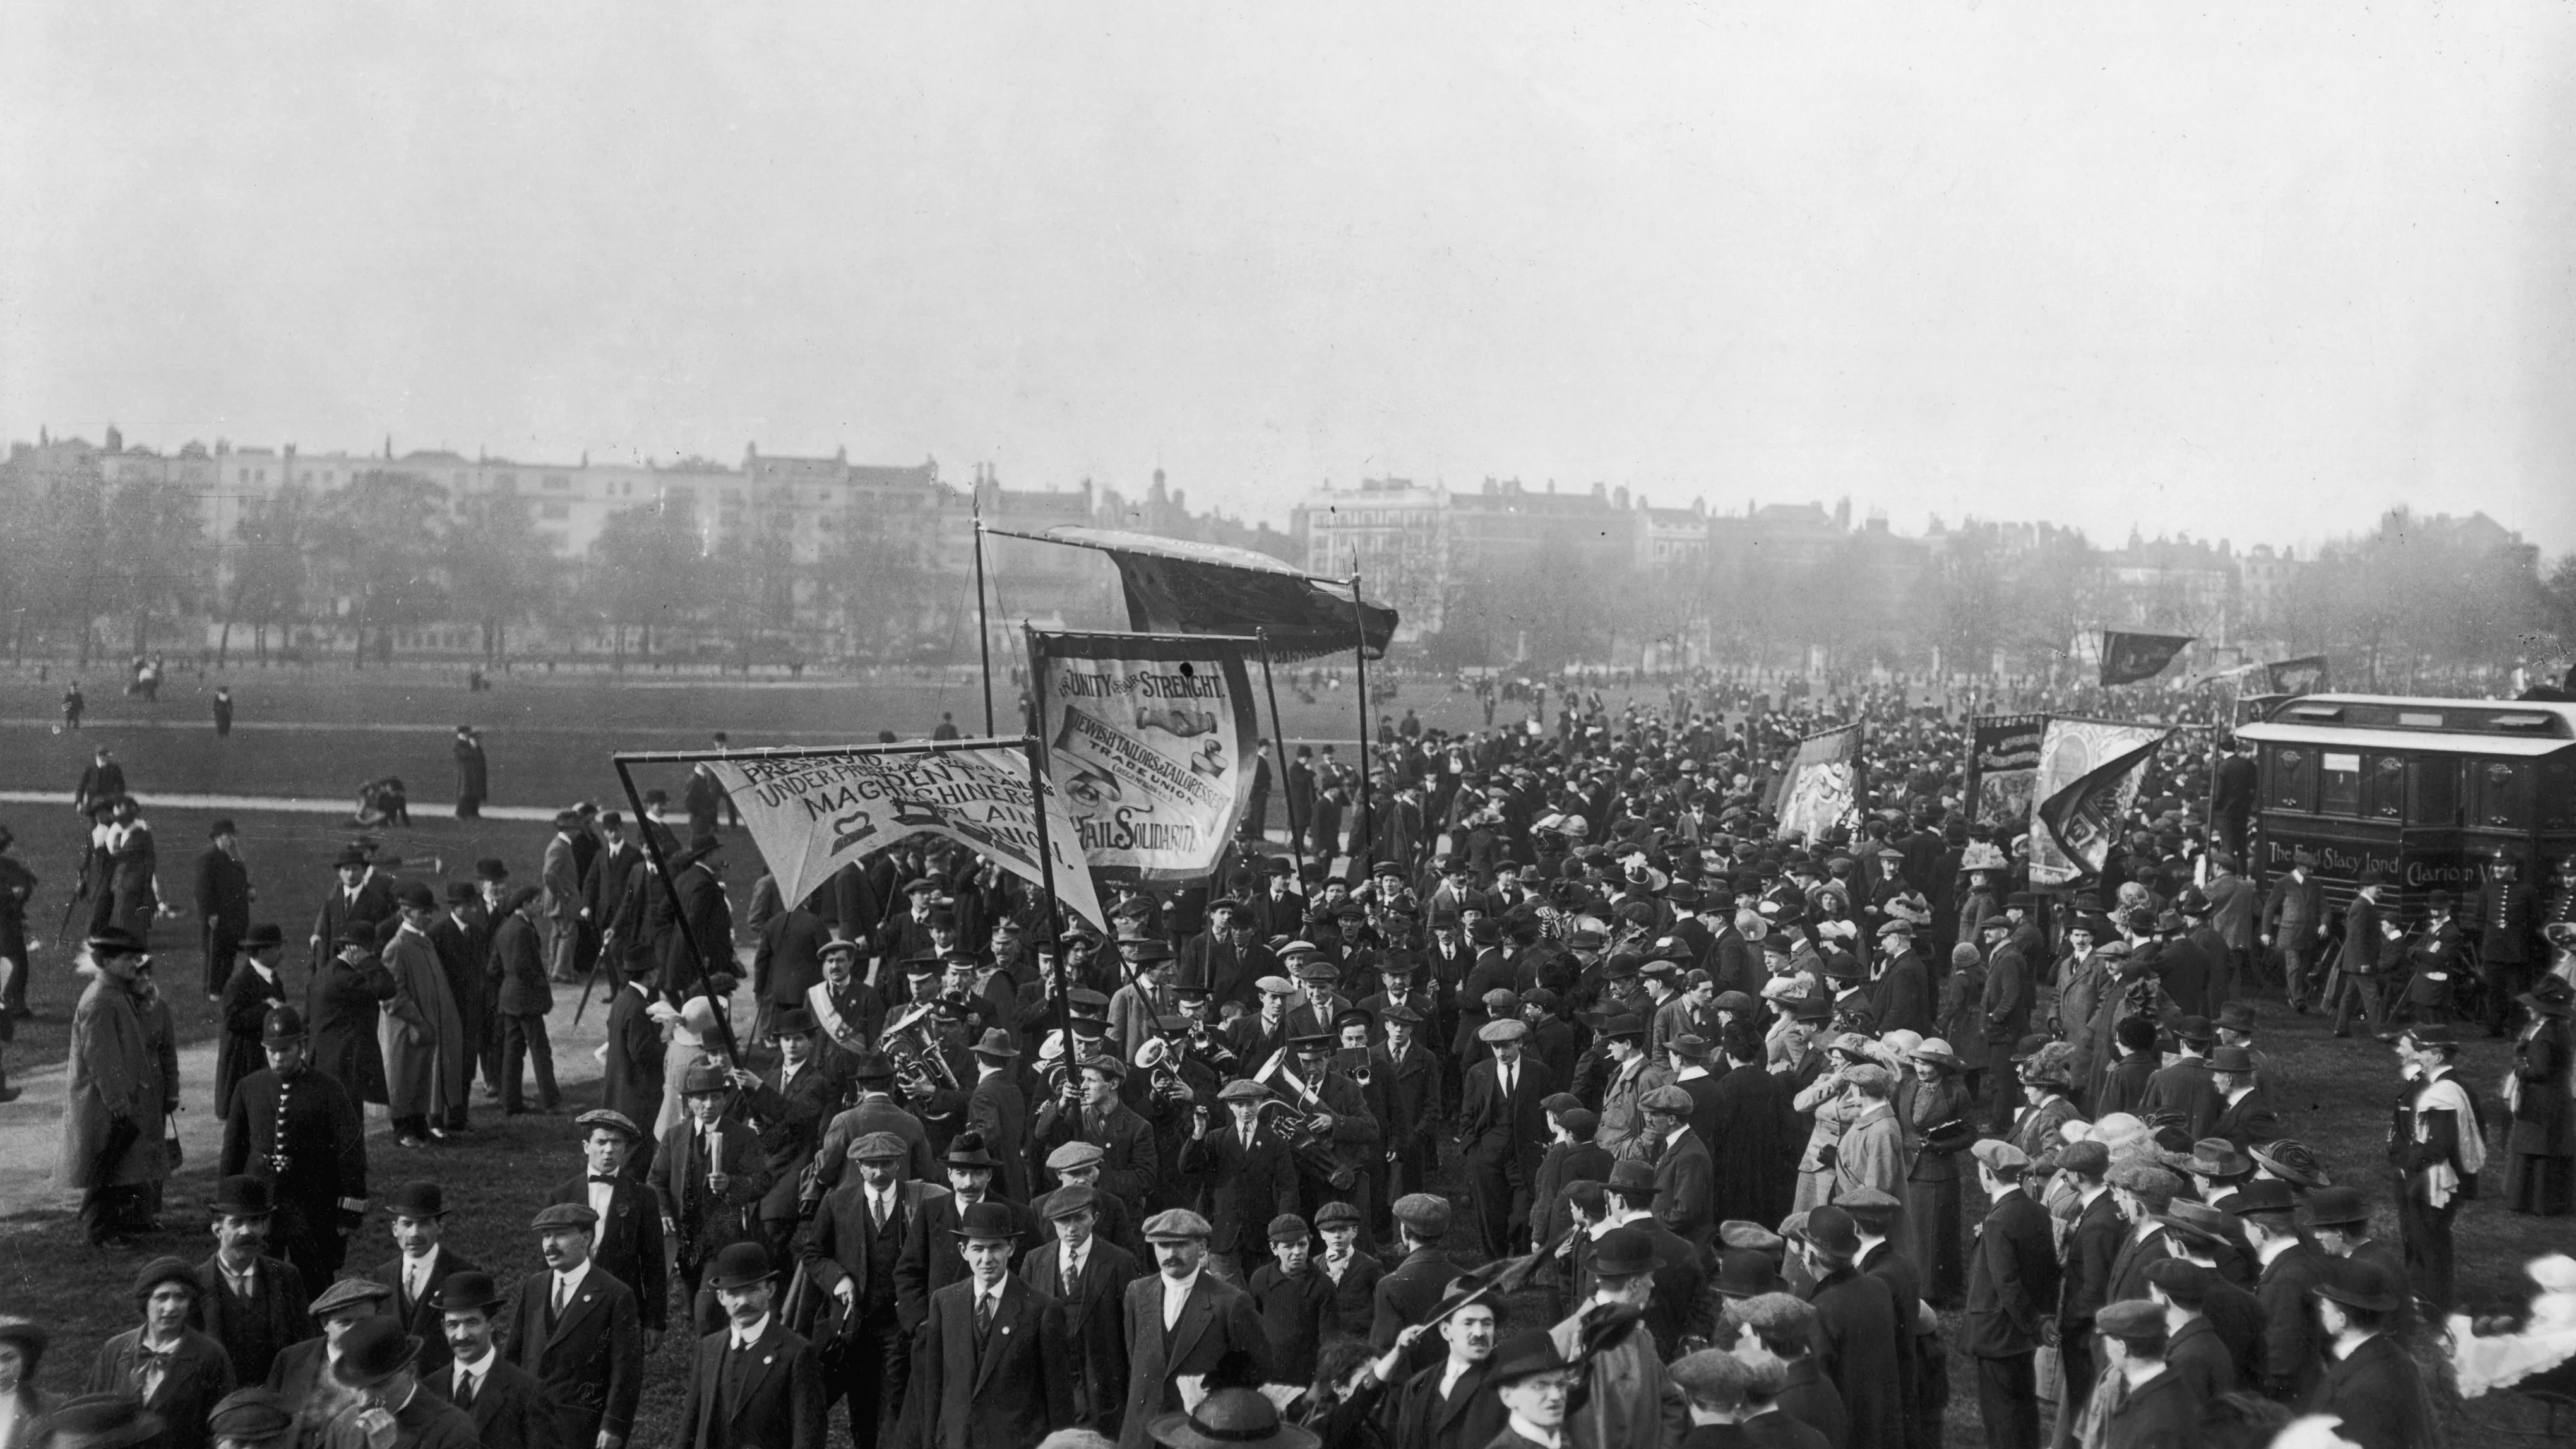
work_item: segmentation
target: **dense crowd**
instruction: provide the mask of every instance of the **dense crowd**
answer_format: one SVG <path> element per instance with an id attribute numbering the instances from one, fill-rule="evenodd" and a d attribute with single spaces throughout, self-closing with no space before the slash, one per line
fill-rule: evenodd
<path id="1" fill-rule="evenodd" d="M 2524 1341 L 2456 1318 L 2453 1226 L 2466 1209 L 2566 1215 L 2576 1181 L 2567 981 L 2544 928 L 2576 919 L 2576 861 L 2562 862 L 2504 943 L 2478 903 L 2434 898 L 2411 920 L 2373 883 L 2332 912 L 2303 866 L 2259 887 L 2240 873 L 2228 809 L 2247 765 L 2212 732 L 2183 733 L 2149 769 L 2099 882 L 2073 895 L 2031 891 L 2020 830 L 1970 818 L 1962 725 L 1867 694 L 1723 728 L 1694 699 L 1622 714 L 1567 700 L 1552 724 L 1449 735 L 1389 720 L 1365 786 L 1329 747 L 1287 768 L 1288 847 L 1249 837 L 1208 882 L 1172 891 L 1104 881 L 1105 923 L 1063 919 L 1022 882 L 958 847 L 918 837 L 787 902 L 764 880 L 747 906 L 748 963 L 720 880 L 719 793 L 693 777 L 681 821 L 567 810 L 529 886 L 496 859 L 440 889 L 356 844 L 308 936 L 309 986 L 285 985 L 286 930 L 245 924 L 223 989 L 225 1130 L 213 1257 L 151 1261 L 132 1284 L 141 1324 L 100 1348 L 85 1397 L 47 1406 L 23 1392 L 43 1329 L 0 1324 L 0 1449 L 49 1431 L 62 1446 L 621 1449 L 634 1425 L 643 1353 L 674 1329 L 696 1341 L 676 1444 L 821 1449 L 836 1404 L 858 1449 L 1008 1445 L 1938 1449 L 1951 1387 L 1973 1385 L 1983 1438 L 1999 1447 L 2265 1444 L 2303 1414 L 2367 1449 L 2435 1443 L 2436 1365 L 2463 1340 Z M 472 1078 L 508 1112 L 557 1110 L 543 1020 L 556 984 L 597 973 L 611 984 L 603 1103 L 572 1120 L 563 1180 L 529 1226 L 543 1267 L 497 1277 L 441 1247 L 443 1142 L 468 1131 Z M 145 937 L 113 918 L 90 934 L 62 1167 L 101 1243 L 150 1224 L 172 1082 L 155 1056 Z M 2312 1007 L 2393 1047 L 2385 1153 L 2338 1161 L 2288 1134 L 2265 1022 Z M 1870 724 L 1855 813 L 1825 841 L 1774 839 L 1777 776 L 1800 735 L 1856 717 Z M 2459 1075 L 2461 1014 L 2515 1046 L 2505 1101 Z M 361 1111 L 388 1108 L 404 1186 L 375 1195 Z M 400 1253 L 360 1273 L 346 1262 L 371 1212 L 389 1218 Z M 2315 957 L 2338 938 L 2346 965 L 2329 992 Z"/>

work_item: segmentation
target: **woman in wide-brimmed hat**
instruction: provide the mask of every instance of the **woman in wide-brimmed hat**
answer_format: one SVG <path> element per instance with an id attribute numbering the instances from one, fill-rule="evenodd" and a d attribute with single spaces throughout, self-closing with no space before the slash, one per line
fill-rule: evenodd
<path id="1" fill-rule="evenodd" d="M 1917 1147 L 1905 1186 L 1910 1254 L 1923 1275 L 1922 1298 L 1938 1308 L 1952 1307 L 1962 1300 L 1965 1276 L 1961 1214 L 1962 1153 L 1979 1135 L 1961 1061 L 1945 1038 L 1926 1039 L 1904 1055 L 1916 1082 L 1908 1103 L 1909 1131 Z"/>
<path id="2" fill-rule="evenodd" d="M 2514 1212 L 2561 1217 L 2576 1209 L 2576 1099 L 2571 1099 L 2570 1072 L 2576 1061 L 2576 1040 L 2571 1039 L 2570 1013 L 2576 993 L 2563 978 L 2545 975 L 2520 1000 L 2530 1011 L 2530 1020 L 2516 1039 L 2514 1065 L 2505 1090 L 2512 1115 L 2506 1143 L 2505 1205 Z"/>

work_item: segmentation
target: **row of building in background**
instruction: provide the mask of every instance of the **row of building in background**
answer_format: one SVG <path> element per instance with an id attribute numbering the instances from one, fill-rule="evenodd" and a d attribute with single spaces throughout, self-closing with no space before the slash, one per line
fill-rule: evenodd
<path id="1" fill-rule="evenodd" d="M 1926 575 L 1960 575 L 1970 553 L 2002 568 L 2072 540 L 2083 558 L 2083 626 L 2190 632 L 2222 648 L 2281 638 L 2299 561 L 2288 551 L 2175 536 L 2098 549 L 2049 524 L 1943 524 L 1909 535 L 1841 504 L 1746 502 L 1740 512 L 1657 505 L 1623 487 L 1560 488 L 1492 477 L 1469 489 L 1388 477 L 1319 488 L 1290 506 L 1286 529 L 1192 508 L 1158 468 L 1136 496 L 1087 479 L 1067 489 L 1007 489 L 990 466 L 976 465 L 961 486 L 930 460 L 902 466 L 764 453 L 755 443 L 732 466 L 694 457 L 667 463 L 535 463 L 442 450 L 323 452 L 191 442 L 168 452 L 128 443 L 110 426 L 102 442 L 46 436 L 10 445 L 0 489 L 48 489 L 69 480 L 169 485 L 195 500 L 206 540 L 233 542 L 246 511 L 292 487 L 323 495 L 378 471 L 412 475 L 435 484 L 459 519 L 481 499 L 513 495 L 551 552 L 577 568 L 617 514 L 644 508 L 684 521 L 709 556 L 750 541 L 801 569 L 846 567 L 853 558 L 905 574 L 926 600 L 910 619 L 917 635 L 955 642 L 972 610 L 973 519 L 1028 533 L 1073 523 L 1249 548 L 1336 578 L 1360 572 L 1368 595 L 1400 611 L 1399 643 L 1438 639 L 1459 610 L 1489 607 L 1473 585 L 1502 579 L 1521 594 L 1533 570 L 1583 570 L 1690 598 L 1693 626 L 1642 628 L 1616 664 L 1685 668 L 1718 657 L 1710 616 L 1751 616 L 1766 593 L 1827 588 L 1849 596 L 1858 612 L 1895 626 L 1924 611 Z M 1115 573 L 1100 554 L 1003 538 L 989 540 L 996 627 L 1121 627 Z M 2537 551 L 2483 515 L 2442 522 L 2536 568 Z M 235 555 L 212 549 L 219 590 Z M 823 655 L 849 652 L 820 637 L 804 646 Z"/>

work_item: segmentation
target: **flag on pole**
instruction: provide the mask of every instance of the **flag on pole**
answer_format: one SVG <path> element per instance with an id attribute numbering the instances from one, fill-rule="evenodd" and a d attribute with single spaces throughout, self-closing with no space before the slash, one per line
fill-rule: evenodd
<path id="1" fill-rule="evenodd" d="M 1041 862 L 1027 748 L 1019 742 L 978 743 L 941 749 L 742 751 L 706 761 L 730 796 L 775 879 L 781 900 L 797 903 L 839 869 L 919 833 L 938 836 L 968 847 L 1030 883 L 1047 886 L 1047 866 Z M 1067 909 L 1106 932 L 1109 927 L 1075 843 L 1079 837 L 1054 789 L 1044 794 L 1054 890 Z"/>
<path id="2" fill-rule="evenodd" d="M 2169 636 L 2104 630 L 2102 634 L 2099 683 L 2105 686 L 2123 685 L 2151 678 L 2165 669 L 2196 636 Z"/>
<path id="3" fill-rule="evenodd" d="M 2119 835 L 2122 817 L 2135 798 L 2146 765 L 2171 731 L 2163 726 L 2138 726 L 2089 721 L 2051 720 L 2040 773 L 2041 793 L 2033 809 L 2029 859 L 2032 884 L 2056 888 L 2099 876 Z"/>
<path id="4" fill-rule="evenodd" d="M 1972 723 L 1969 799 L 1973 820 L 1984 825 L 2019 825 L 2029 818 L 2047 719 L 2045 715 L 1979 716 Z"/>
<path id="5" fill-rule="evenodd" d="M 1361 602 L 1354 620 L 1354 590 L 1349 580 L 1319 577 L 1277 558 L 1246 549 L 1065 524 L 1035 534 L 988 528 L 992 534 L 1094 549 L 1108 553 L 1119 571 L 1134 632 L 1147 634 L 1264 635 L 1274 658 L 1299 661 L 1361 647 L 1368 659 L 1382 658 L 1397 624 L 1396 610 Z"/>

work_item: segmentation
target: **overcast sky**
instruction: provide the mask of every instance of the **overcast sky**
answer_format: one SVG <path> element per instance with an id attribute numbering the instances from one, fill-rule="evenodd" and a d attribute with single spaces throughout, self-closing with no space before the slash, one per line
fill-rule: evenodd
<path id="1" fill-rule="evenodd" d="M 460 448 L 545 460 L 796 452 L 998 468 L 1009 485 L 1142 484 L 1158 460 L 1194 500 L 1283 522 L 1294 498 L 1366 475 L 1626 484 L 1663 503 L 1850 499 L 1913 530 L 1930 514 L 2072 521 L 2109 543 L 2137 528 L 2304 544 L 2394 506 L 2490 513 L 2554 551 L 2576 548 L 2575 10 L 2547 4 L 2140 4 L 1399 5 L 156 6 L 12 0 L 0 22 L 0 433 L 124 430 L 129 440 Z"/>

